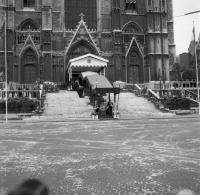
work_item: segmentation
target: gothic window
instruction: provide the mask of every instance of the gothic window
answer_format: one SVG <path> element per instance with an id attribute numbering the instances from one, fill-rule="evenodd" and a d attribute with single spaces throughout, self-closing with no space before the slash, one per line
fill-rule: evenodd
<path id="1" fill-rule="evenodd" d="M 133 36 L 139 35 L 143 34 L 143 32 L 140 26 L 139 26 L 133 22 L 130 22 L 124 26 L 123 31 L 123 38 L 125 43 L 126 43 L 130 42 Z"/>
<path id="2" fill-rule="evenodd" d="M 149 30 L 153 30 L 154 28 L 154 19 L 152 15 L 151 15 L 146 19 L 148 20 L 148 24 Z"/>
<path id="3" fill-rule="evenodd" d="M 75 29 L 77 25 L 80 20 L 80 15 L 82 12 L 85 16 L 84 15 L 84 20 L 87 24 L 89 29 L 96 29 L 97 27 L 97 1 L 95 0 L 65 0 L 65 8 L 66 28 L 69 29 Z"/>
<path id="4" fill-rule="evenodd" d="M 138 27 L 132 23 L 128 24 L 124 29 L 123 32 L 126 33 L 139 34 L 140 32 L 141 34 L 140 29 L 138 29 Z"/>
<path id="5" fill-rule="evenodd" d="M 148 0 L 148 9 L 149 11 L 152 10 L 152 0 Z"/>
<path id="6" fill-rule="evenodd" d="M 117 33 L 115 33 L 115 42 L 116 44 L 120 44 L 121 42 L 121 34 Z"/>
<path id="7" fill-rule="evenodd" d="M 166 10 L 166 0 L 162 0 L 162 11 L 165 12 Z"/>
<path id="8" fill-rule="evenodd" d="M 167 19 L 168 18 L 164 17 L 162 19 L 162 28 L 165 30 L 167 30 Z"/>
<path id="9" fill-rule="evenodd" d="M 25 0 L 23 1 L 24 3 L 24 7 L 27 8 L 34 8 L 35 6 L 35 0 Z"/>
<path id="10" fill-rule="evenodd" d="M 136 2 L 137 4 L 136 0 L 125 0 L 125 10 L 136 11 Z"/>
<path id="11" fill-rule="evenodd" d="M 154 11 L 158 12 L 159 10 L 159 0 L 154 0 Z"/>
<path id="12" fill-rule="evenodd" d="M 130 65 L 139 65 L 139 58 L 138 54 L 134 51 L 133 50 L 130 54 L 129 58 L 130 62 Z"/>
<path id="13" fill-rule="evenodd" d="M 24 21 L 20 26 L 20 30 L 36 30 L 37 29 L 36 25 L 31 21 L 33 20 L 26 20 L 28 21 Z"/>

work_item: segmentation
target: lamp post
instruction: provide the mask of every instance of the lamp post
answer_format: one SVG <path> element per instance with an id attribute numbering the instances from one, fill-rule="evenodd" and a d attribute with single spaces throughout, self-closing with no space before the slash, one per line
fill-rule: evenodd
<path id="1" fill-rule="evenodd" d="M 5 91 L 6 107 L 6 117 L 5 115 L 6 119 L 6 124 L 8 121 L 8 92 L 7 94 L 8 90 L 7 81 L 8 81 L 7 70 L 7 0 L 5 3 L 6 10 L 5 8 L 5 17 L 4 22 L 5 26 L 4 24 L 5 32 L 5 37 L 4 42 L 5 40 L 4 45 L 5 43 L 4 50 L 4 54 L 5 54 L 4 56 L 5 60 L 4 58 L 5 64 Z"/>

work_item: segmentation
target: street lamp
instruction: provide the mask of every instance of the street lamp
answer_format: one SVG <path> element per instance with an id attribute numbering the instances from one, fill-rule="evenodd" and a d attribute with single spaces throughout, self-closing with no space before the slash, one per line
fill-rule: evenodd
<path id="1" fill-rule="evenodd" d="M 5 9 L 6 7 L 5 12 L 4 26 L 5 30 L 5 35 L 4 42 L 5 40 L 4 45 L 5 43 L 4 50 L 4 54 L 5 54 L 4 56 L 5 60 L 4 58 L 5 66 L 5 91 L 6 107 L 6 124 L 8 121 L 8 93 L 7 93 L 8 91 L 7 80 L 8 82 L 7 73 L 8 75 L 7 70 L 7 0 L 5 3 Z"/>

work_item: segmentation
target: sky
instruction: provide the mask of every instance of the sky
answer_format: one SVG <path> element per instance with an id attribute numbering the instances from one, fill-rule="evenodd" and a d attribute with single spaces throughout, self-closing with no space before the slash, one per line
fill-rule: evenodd
<path id="1" fill-rule="evenodd" d="M 173 1 L 174 17 L 174 30 L 176 49 L 176 53 L 177 55 L 184 52 L 187 52 L 188 50 L 189 45 L 192 38 L 193 21 L 194 21 L 196 34 L 196 40 L 199 36 L 200 30 L 200 13 L 195 14 L 187 16 L 179 17 L 176 16 L 182 15 L 189 12 L 200 10 L 200 0 L 171 0 Z"/>

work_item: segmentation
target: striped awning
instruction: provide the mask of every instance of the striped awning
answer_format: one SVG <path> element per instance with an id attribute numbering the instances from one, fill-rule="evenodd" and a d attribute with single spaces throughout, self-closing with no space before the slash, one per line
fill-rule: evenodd
<path id="1" fill-rule="evenodd" d="M 87 54 L 82 56 L 81 56 L 70 60 L 69 62 L 68 69 L 72 69 L 73 72 L 80 72 L 91 71 L 98 72 L 104 68 L 107 67 L 108 61 L 108 60 L 92 54 Z"/>

